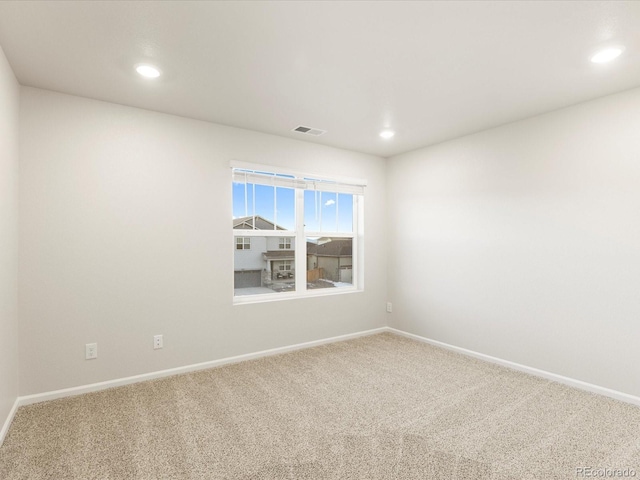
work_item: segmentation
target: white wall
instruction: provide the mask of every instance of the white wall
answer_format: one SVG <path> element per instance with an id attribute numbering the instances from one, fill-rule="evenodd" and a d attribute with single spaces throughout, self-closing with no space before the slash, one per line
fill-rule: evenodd
<path id="1" fill-rule="evenodd" d="M 19 337 L 18 316 L 18 139 L 19 117 L 19 85 L 0 47 L 0 429 L 1 429 L 18 395 L 18 341 Z"/>
<path id="2" fill-rule="evenodd" d="M 23 87 L 21 106 L 20 232 L 21 236 L 20 275 L 21 352 L 20 395 L 25 395 L 164 369 L 379 327 L 385 324 L 384 304 L 386 293 L 385 160 L 375 157 L 138 109 Z M 276 165 L 314 173 L 366 178 L 366 292 L 279 302 L 233 306 L 233 241 L 231 227 L 231 191 L 230 160 Z M 84 361 L 84 343 L 99 343 L 99 359 Z M 164 350 L 152 350 L 152 335 L 164 334 Z"/>
<path id="3" fill-rule="evenodd" d="M 391 158 L 388 163 L 389 273 L 390 300 L 395 303 L 390 326 L 458 346 L 635 395 L 640 395 L 640 150 L 640 88 Z"/>

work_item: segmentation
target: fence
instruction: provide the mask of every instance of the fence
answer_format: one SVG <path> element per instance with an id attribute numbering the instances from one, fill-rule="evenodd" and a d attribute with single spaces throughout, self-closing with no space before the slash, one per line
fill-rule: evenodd
<path id="1" fill-rule="evenodd" d="M 324 278 L 324 269 L 322 268 L 318 268 L 316 269 L 308 270 L 307 273 L 307 282 L 314 282 L 320 279 L 320 278 Z"/>

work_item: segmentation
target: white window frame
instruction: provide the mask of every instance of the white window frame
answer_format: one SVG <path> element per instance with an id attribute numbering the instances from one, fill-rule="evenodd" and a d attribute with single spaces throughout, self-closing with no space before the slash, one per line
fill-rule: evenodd
<path id="1" fill-rule="evenodd" d="M 355 293 L 364 291 L 364 188 L 366 184 L 366 180 L 343 177 L 334 177 L 324 176 L 274 167 L 243 162 L 231 161 L 231 171 L 241 169 L 295 176 L 297 184 L 295 189 L 295 215 L 296 221 L 294 230 L 270 230 L 232 229 L 234 240 L 238 237 L 276 237 L 294 239 L 296 244 L 294 261 L 295 279 L 295 290 L 291 292 L 286 292 L 235 296 L 233 285 L 233 268 L 231 272 L 231 294 L 234 305 L 279 301 L 301 298 Z M 362 193 L 353 195 L 353 225 L 352 232 L 327 232 L 305 231 L 304 226 L 304 192 L 311 188 L 303 188 L 304 183 L 302 179 L 313 179 L 314 181 L 327 182 L 357 186 Z M 347 287 L 327 288 L 308 290 L 306 277 L 307 267 L 307 239 L 317 237 L 344 238 L 352 238 L 352 286 Z"/>

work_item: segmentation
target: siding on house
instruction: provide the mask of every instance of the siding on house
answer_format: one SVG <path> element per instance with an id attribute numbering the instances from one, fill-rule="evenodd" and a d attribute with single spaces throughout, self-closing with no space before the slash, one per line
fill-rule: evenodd
<path id="1" fill-rule="evenodd" d="M 243 250 L 234 249 L 234 271 L 243 270 L 261 270 L 266 268 L 266 263 L 263 257 L 263 253 L 267 251 L 267 239 L 264 237 L 251 237 L 251 249 Z"/>

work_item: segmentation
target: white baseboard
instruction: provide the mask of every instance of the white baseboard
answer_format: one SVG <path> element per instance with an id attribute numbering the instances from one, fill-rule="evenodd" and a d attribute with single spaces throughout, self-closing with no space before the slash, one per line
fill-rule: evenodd
<path id="1" fill-rule="evenodd" d="M 635 405 L 640 407 L 640 397 L 610 389 L 553 373 L 502 359 L 466 349 L 417 335 L 393 328 L 387 326 L 387 331 L 409 338 L 453 351 L 458 353 L 502 366 L 573 387 L 582 390 L 602 395 Z"/>
<path id="2" fill-rule="evenodd" d="M 0 432 L 0 446 L 4 439 L 18 407 L 51 400 L 93 392 L 115 387 L 201 370 L 294 351 L 386 332 L 392 333 L 443 348 L 472 357 L 580 389 L 613 398 L 621 401 L 640 406 L 640 397 L 635 396 L 567 377 L 455 346 L 389 327 L 381 327 L 374 329 L 338 336 L 241 355 L 154 372 L 85 385 L 18 397 L 11 411 Z"/>
<path id="3" fill-rule="evenodd" d="M 72 396 L 93 392 L 154 379 L 176 375 L 250 360 L 318 346 L 376 334 L 388 331 L 388 326 L 380 328 L 348 334 L 287 346 L 200 363 L 159 371 L 101 382 L 58 390 L 18 397 L 16 403 L 21 406 Z"/>
<path id="4" fill-rule="evenodd" d="M 3 444 L 4 440 L 14 418 L 16 413 L 19 406 L 19 396 L 14 402 L 13 406 L 9 413 L 9 414 L 0 430 L 0 446 Z"/>

